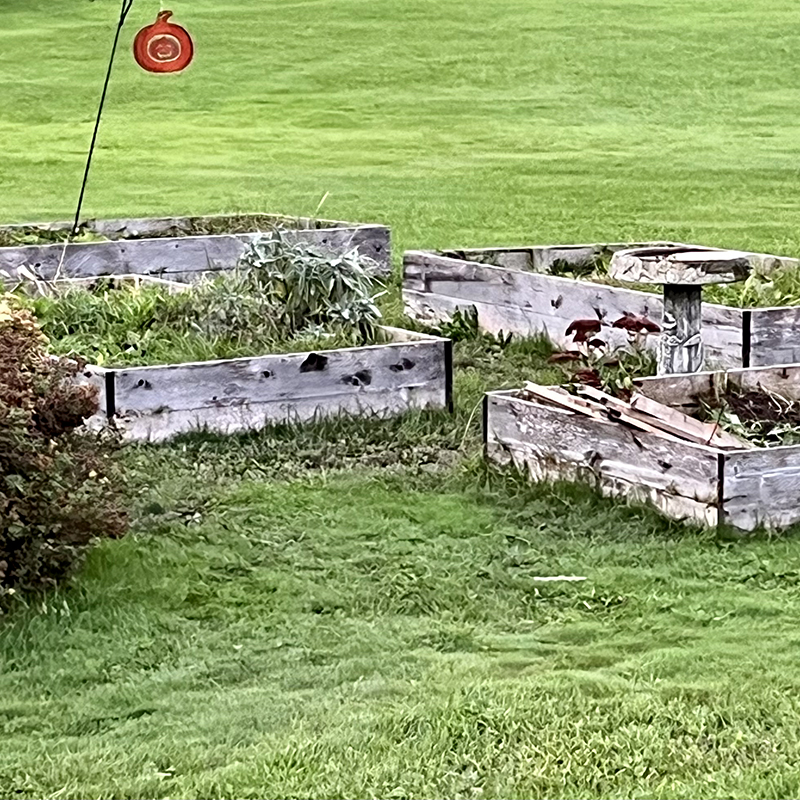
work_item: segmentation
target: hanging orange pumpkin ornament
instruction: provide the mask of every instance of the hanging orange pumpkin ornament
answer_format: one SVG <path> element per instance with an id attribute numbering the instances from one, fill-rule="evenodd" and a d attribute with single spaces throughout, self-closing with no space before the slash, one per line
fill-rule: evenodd
<path id="1" fill-rule="evenodd" d="M 181 71 L 187 67 L 193 59 L 194 49 L 191 37 L 183 27 L 169 21 L 173 11 L 164 10 L 159 13 L 156 22 L 141 29 L 135 37 L 133 49 L 135 60 L 144 70 L 155 73 L 171 73 Z"/>

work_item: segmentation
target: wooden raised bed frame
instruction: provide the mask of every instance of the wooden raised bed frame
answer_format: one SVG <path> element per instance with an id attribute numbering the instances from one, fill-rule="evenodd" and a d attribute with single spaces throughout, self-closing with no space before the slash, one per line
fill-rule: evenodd
<path id="1" fill-rule="evenodd" d="M 274 422 L 301 422 L 343 414 L 363 416 L 388 416 L 414 409 L 453 409 L 453 373 L 452 342 L 445 338 L 384 326 L 378 329 L 381 342 L 365 346 L 151 366 L 102 367 L 88 363 L 76 380 L 98 387 L 100 411 L 86 423 L 97 430 L 112 421 L 125 440 L 163 441 L 181 433 L 202 429 L 224 434 L 257 429 Z M 38 293 L 57 293 L 61 287 L 90 286 L 95 281 L 108 278 L 116 285 L 128 281 L 166 286 L 170 292 L 191 290 L 191 285 L 137 274 L 61 280 L 45 284 L 28 282 L 22 287 Z"/>
<path id="2" fill-rule="evenodd" d="M 547 274 L 554 262 L 578 265 L 621 249 L 681 244 L 673 242 L 646 242 L 642 243 L 608 243 L 436 251 L 409 251 L 404 254 L 403 298 L 407 315 L 419 321 L 434 324 L 449 320 L 457 309 L 476 308 L 480 328 L 494 334 L 502 332 L 527 336 L 543 333 L 558 347 L 567 347 L 566 329 L 572 320 L 602 318 L 610 323 L 627 312 L 642 315 L 660 323 L 662 315 L 661 295 Z M 702 332 L 708 368 L 734 368 L 800 362 L 800 342 L 795 331 L 800 330 L 800 306 L 747 309 L 703 303 Z M 799 259 L 751 253 L 751 262 L 765 273 L 780 266 L 800 266 Z M 604 328 L 602 336 L 613 346 L 625 343 L 625 331 Z M 649 346 L 656 347 L 658 336 L 649 337 Z"/>
<path id="3" fill-rule="evenodd" d="M 28 267 L 45 280 L 51 280 L 57 275 L 63 279 L 120 274 L 152 274 L 176 280 L 189 280 L 201 272 L 225 270 L 234 268 L 246 245 L 261 233 L 280 225 L 285 228 L 287 241 L 300 240 L 338 254 L 357 248 L 359 253 L 374 260 L 380 273 L 387 274 L 391 271 L 390 230 L 385 226 L 263 214 L 93 220 L 83 223 L 82 231 L 105 237 L 105 241 L 74 243 L 35 244 L 0 247 L 0 269 L 15 275 L 20 266 Z M 0 226 L 0 233 L 13 233 L 28 230 L 46 233 L 70 230 L 71 222 L 56 222 Z M 253 230 L 234 233 L 197 233 L 205 229 L 241 228 L 254 221 Z"/>
<path id="4" fill-rule="evenodd" d="M 414 409 L 452 409 L 452 342 L 447 339 L 386 327 L 380 329 L 387 342 L 358 347 L 166 365 L 111 368 L 87 365 L 81 380 L 97 385 L 100 393 L 100 413 L 89 422 L 95 428 L 111 420 L 127 440 L 161 442 L 181 433 L 202 429 L 225 434 L 258 429 L 275 422 L 303 422 L 341 414 L 386 417 Z"/>
<path id="5" fill-rule="evenodd" d="M 709 525 L 726 524 L 748 531 L 760 526 L 773 529 L 783 528 L 800 521 L 800 445 L 734 450 L 724 450 L 688 441 L 676 441 L 607 420 L 597 419 L 517 396 L 515 391 L 488 392 L 484 406 L 484 438 L 487 458 L 499 464 L 513 463 L 527 471 L 533 480 L 563 480 L 589 483 L 606 495 L 652 504 L 668 517 Z M 647 397 L 687 413 L 697 407 L 696 395 L 730 385 L 746 390 L 766 389 L 791 400 L 800 399 L 800 364 L 647 378 L 636 382 L 638 390 Z"/>

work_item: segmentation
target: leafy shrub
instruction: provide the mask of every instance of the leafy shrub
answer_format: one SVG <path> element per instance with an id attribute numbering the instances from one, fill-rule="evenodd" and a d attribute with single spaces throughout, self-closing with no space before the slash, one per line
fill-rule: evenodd
<path id="1" fill-rule="evenodd" d="M 115 441 L 77 430 L 83 421 L 97 410 L 96 388 L 71 381 L 81 365 L 46 355 L 46 341 L 32 315 L 11 296 L 0 294 L 0 606 L 15 592 L 51 586 L 71 573 L 94 541 L 102 537 L 120 537 L 126 530 L 126 518 L 119 508 L 117 492 L 113 489 Z"/>
<path id="2" fill-rule="evenodd" d="M 240 265 L 247 270 L 242 274 L 250 283 L 253 291 L 262 292 L 277 312 L 276 320 L 281 329 L 293 336 L 310 327 L 320 327 L 332 333 L 357 328 L 364 339 L 371 339 L 381 315 L 375 300 L 386 292 L 372 293 L 376 274 L 367 261 L 354 249 L 340 256 L 330 256 L 302 242 L 288 243 L 282 231 L 276 230 L 259 237 L 250 245 L 241 258 Z"/>

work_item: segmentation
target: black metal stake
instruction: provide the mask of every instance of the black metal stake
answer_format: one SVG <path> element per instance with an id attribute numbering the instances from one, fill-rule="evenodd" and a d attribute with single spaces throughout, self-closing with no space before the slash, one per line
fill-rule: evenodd
<path id="1" fill-rule="evenodd" d="M 120 15 L 112 48 L 94 128 L 93 134 L 89 150 L 82 183 L 73 225 L 69 236 L 78 234 L 79 230 L 80 215 L 82 207 L 100 124 L 108 89 L 114 61 L 121 32 L 128 14 L 135 0 L 122 0 Z"/>

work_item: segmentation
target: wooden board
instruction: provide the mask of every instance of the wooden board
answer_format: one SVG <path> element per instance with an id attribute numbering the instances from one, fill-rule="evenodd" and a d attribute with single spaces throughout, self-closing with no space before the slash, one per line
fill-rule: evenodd
<path id="1" fill-rule="evenodd" d="M 724 456 L 722 521 L 741 529 L 750 530 L 762 526 L 768 529 L 780 529 L 800 521 L 800 446 L 770 448 L 730 454 Z"/>
<path id="2" fill-rule="evenodd" d="M 334 395 L 249 403 L 231 407 L 189 409 L 138 415 L 132 413 L 116 420 L 125 441 L 164 442 L 177 435 L 191 431 L 206 430 L 225 435 L 252 430 L 258 430 L 270 424 L 279 422 L 306 423 L 319 419 L 342 415 L 380 419 L 401 414 L 413 409 L 438 409 L 444 407 L 444 391 L 439 385 L 403 386 L 391 392 L 365 394 L 357 392 L 343 393 L 339 392 Z"/>
<path id="3" fill-rule="evenodd" d="M 787 364 L 800 363 L 800 307 L 771 307 L 750 310 L 750 350 L 749 365 L 754 367 L 773 364 Z"/>
<path id="4" fill-rule="evenodd" d="M 627 313 L 644 316 L 660 323 L 663 309 L 662 297 L 656 294 L 516 269 L 503 268 L 456 259 L 421 251 L 409 251 L 404 256 L 404 303 L 408 316 L 428 324 L 439 324 L 450 319 L 456 309 L 476 308 L 480 327 L 493 334 L 511 333 L 525 337 L 543 333 L 560 349 L 571 345 L 565 331 L 572 320 L 600 318 L 605 324 L 600 335 L 611 347 L 624 346 L 628 341 L 625 331 L 609 327 L 610 323 Z M 707 364 L 712 367 L 728 368 L 742 365 L 742 310 L 703 303 L 703 333 Z M 646 345 L 655 352 L 658 346 L 658 336 L 649 336 Z"/>
<path id="5" fill-rule="evenodd" d="M 150 238 L 157 236 L 196 235 L 204 227 L 239 224 L 245 219 L 255 222 L 260 230 L 264 230 L 276 225 L 299 230 L 312 230 L 324 228 L 339 228 L 354 227 L 353 223 L 308 217 L 300 217 L 254 212 L 254 213 L 156 217 L 138 218 L 87 219 L 81 222 L 81 230 L 114 239 Z M 71 230 L 72 221 L 20 223 L 0 225 L 0 232 L 9 233 L 36 230 L 46 233 Z"/>
<path id="6" fill-rule="evenodd" d="M 692 441 L 723 449 L 749 449 L 753 445 L 727 432 L 714 423 L 703 422 L 680 411 L 668 405 L 659 403 L 644 395 L 636 393 L 631 397 L 630 404 L 636 411 L 641 412 L 656 420 L 653 424 L 675 434 Z"/>
<path id="7" fill-rule="evenodd" d="M 238 234 L 208 235 L 180 235 L 179 217 L 168 221 L 177 226 L 178 235 L 164 238 L 118 238 L 108 241 L 68 244 L 66 250 L 63 244 L 32 245 L 0 248 L 0 270 L 15 276 L 20 266 L 32 269 L 44 279 L 51 280 L 56 274 L 63 255 L 60 277 L 73 278 L 123 274 L 152 274 L 178 280 L 189 280 L 205 271 L 229 270 L 235 267 L 246 245 L 261 234 L 257 232 Z M 373 259 L 382 275 L 391 272 L 390 237 L 388 228 L 378 225 L 351 225 L 346 227 L 298 228 L 286 230 L 286 241 L 302 241 L 339 254 L 355 248 L 364 256 Z M 98 223 L 97 228 L 106 235 L 109 229 L 118 229 L 118 235 L 131 228 L 139 233 L 152 222 L 151 230 L 161 231 L 168 220 L 115 220 L 105 225 Z"/>
<path id="8" fill-rule="evenodd" d="M 676 439 L 667 433 L 655 434 L 631 428 L 631 419 L 622 424 L 611 422 L 595 412 L 593 406 L 582 408 L 574 404 L 587 401 L 577 398 L 561 398 L 556 387 L 545 387 L 538 396 L 565 406 L 557 407 L 518 396 L 518 391 L 491 392 L 486 396 L 485 435 L 487 457 L 499 463 L 512 463 L 526 468 L 533 480 L 565 480 L 589 483 L 609 495 L 649 502 L 671 517 L 714 525 L 723 522 L 748 531 L 758 527 L 781 528 L 800 522 L 800 446 L 756 448 L 746 444 L 735 450 L 735 439 L 723 437 L 725 449 Z M 657 414 L 662 412 L 653 402 L 689 408 L 696 393 L 724 387 L 729 382 L 746 389 L 766 388 L 791 399 L 800 398 L 800 365 L 649 378 L 638 381 L 640 396 L 648 400 L 633 404 Z M 674 432 L 686 425 L 692 434 L 706 430 L 702 423 L 664 414 Z M 602 402 L 602 393 L 587 388 L 585 395 L 589 402 Z M 604 405 L 611 407 L 620 402 L 610 398 Z"/>
<path id="9" fill-rule="evenodd" d="M 388 336 L 407 340 L 361 347 L 172 365 L 111 369 L 89 368 L 88 372 L 102 377 L 102 406 L 128 438 L 158 441 L 201 427 L 223 433 L 263 426 L 272 421 L 301 421 L 344 413 L 383 416 L 414 408 L 446 408 L 451 405 L 452 381 L 451 342 L 441 338 L 385 329 Z"/>
<path id="10" fill-rule="evenodd" d="M 782 528 L 800 521 L 800 446 L 758 448 L 725 453 L 722 457 L 722 479 L 721 520 L 740 529 L 751 530 L 759 526 L 770 528 Z M 800 364 L 733 370 L 723 373 L 704 372 L 693 375 L 677 375 L 643 379 L 637 382 L 640 392 L 650 398 L 689 410 L 696 405 L 693 397 L 718 391 L 724 392 L 728 386 L 749 390 L 766 389 L 790 400 L 800 400 Z"/>
<path id="11" fill-rule="evenodd" d="M 728 383 L 746 390 L 757 390 L 762 388 L 780 395 L 789 400 L 800 400 L 800 364 L 785 365 L 733 370 L 722 372 L 707 371 L 688 375 L 672 375 L 638 379 L 635 383 L 638 389 L 648 397 L 676 408 L 693 407 L 697 405 L 694 399 L 697 395 L 706 395 L 715 391 L 724 391 Z"/>
<path id="12" fill-rule="evenodd" d="M 718 520 L 718 453 L 714 449 L 686 442 L 681 442 L 565 410 L 519 399 L 509 392 L 491 392 L 487 396 L 485 441 L 487 456 L 498 463 L 513 463 L 526 469 L 533 480 L 561 480 L 589 482 L 605 494 L 653 504 L 670 517 L 714 526 Z"/>

